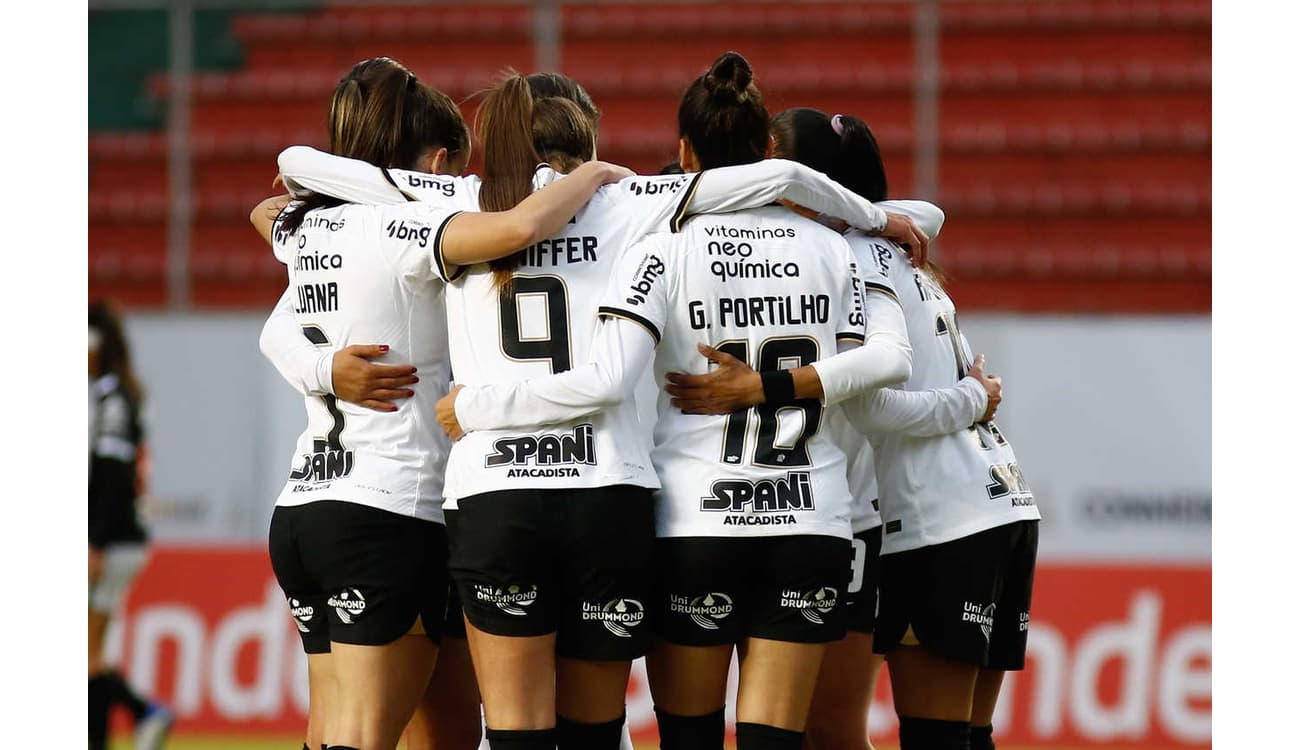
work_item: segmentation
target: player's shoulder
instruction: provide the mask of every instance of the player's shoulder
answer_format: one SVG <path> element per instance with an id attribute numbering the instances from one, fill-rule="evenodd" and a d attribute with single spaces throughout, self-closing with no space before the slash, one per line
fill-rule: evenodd
<path id="1" fill-rule="evenodd" d="M 383 174 L 391 183 L 410 200 L 429 203 L 467 207 L 472 204 L 476 206 L 481 185 L 481 179 L 475 175 L 456 176 L 435 174 L 399 169 L 386 169 Z"/>
<path id="2" fill-rule="evenodd" d="M 602 187 L 596 194 L 614 202 L 629 202 L 633 204 L 649 199 L 658 198 L 668 195 L 685 195 L 686 190 L 698 176 L 698 172 L 672 175 L 635 175 Z"/>
<path id="3" fill-rule="evenodd" d="M 901 273 L 906 273 L 911 266 L 911 258 L 904 249 L 892 241 L 883 237 L 869 235 L 855 229 L 843 235 L 865 273 L 875 272 L 884 277 L 894 279 Z"/>

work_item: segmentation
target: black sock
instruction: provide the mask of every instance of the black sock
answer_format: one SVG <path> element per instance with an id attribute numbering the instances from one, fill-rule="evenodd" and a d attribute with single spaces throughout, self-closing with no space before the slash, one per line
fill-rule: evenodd
<path id="1" fill-rule="evenodd" d="M 588 723 L 573 721 L 557 714 L 556 738 L 559 750 L 620 750 L 625 715 L 615 720 L 601 723 Z"/>
<path id="2" fill-rule="evenodd" d="M 969 722 L 940 720 L 900 716 L 899 730 L 900 750 L 971 750 L 971 734 Z"/>
<path id="3" fill-rule="evenodd" d="M 88 682 L 88 722 L 89 750 L 106 750 L 108 733 L 109 693 L 108 685 L 101 674 L 90 678 Z"/>
<path id="4" fill-rule="evenodd" d="M 799 750 L 803 743 L 804 733 L 762 724 L 743 722 L 738 722 L 736 726 L 737 750 Z"/>
<path id="5" fill-rule="evenodd" d="M 992 724 L 985 726 L 972 726 L 970 730 L 970 750 L 995 750 L 995 744 L 992 737 Z"/>
<path id="6" fill-rule="evenodd" d="M 108 686 L 110 703 L 115 703 L 125 706 L 131 714 L 134 720 L 139 721 L 148 711 L 150 704 L 135 692 L 116 670 L 110 670 L 101 674 Z"/>
<path id="7" fill-rule="evenodd" d="M 697 716 L 680 716 L 666 712 L 656 707 L 655 711 L 658 725 L 661 750 L 720 750 L 723 746 L 725 734 L 725 723 L 724 708 L 709 714 Z"/>
<path id="8" fill-rule="evenodd" d="M 510 730 L 498 730 L 487 727 L 486 734 L 491 750 L 556 750 L 556 729 Z"/>
<path id="9" fill-rule="evenodd" d="M 358 750 L 360 749 L 351 746 L 337 745 L 325 745 L 323 750 Z"/>

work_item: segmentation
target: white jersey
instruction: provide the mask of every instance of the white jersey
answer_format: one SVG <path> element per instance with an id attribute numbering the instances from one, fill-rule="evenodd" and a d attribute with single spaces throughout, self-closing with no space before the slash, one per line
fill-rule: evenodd
<path id="1" fill-rule="evenodd" d="M 730 214 L 697 217 L 679 234 L 654 234 L 636 245 L 618 267 L 600 314 L 640 323 L 658 343 L 654 366 L 657 384 L 662 388 L 667 372 L 701 373 L 709 363 L 697 352 L 697 343 L 711 344 L 762 370 L 805 365 L 837 351 L 837 338 L 861 342 L 864 326 L 858 280 L 849 248 L 842 236 L 783 207 L 768 207 Z M 724 416 L 685 415 L 670 405 L 668 394 L 660 391 L 653 460 L 664 486 L 656 504 L 657 534 L 662 537 L 697 536 L 713 537 L 817 534 L 848 538 L 850 494 L 845 479 L 845 456 L 824 428 L 824 407 L 814 399 L 779 408 L 761 406 Z"/>
<path id="2" fill-rule="evenodd" d="M 494 288 L 489 266 L 472 267 L 447 293 L 450 353 L 455 382 L 468 385 L 516 382 L 561 371 L 588 360 L 597 319 L 595 311 L 615 264 L 631 243 L 648 232 L 681 227 L 689 215 L 763 206 L 781 197 L 863 227 L 883 227 L 885 212 L 807 167 L 786 160 L 768 160 L 756 164 L 716 169 L 706 173 L 632 178 L 601 189 L 561 233 L 525 250 L 509 295 Z M 622 483 L 659 487 L 644 441 L 629 439 L 642 433 L 632 400 L 568 423 L 472 432 L 455 444 L 447 468 L 444 492 L 450 509 L 460 497 L 507 489 L 596 487 Z M 278 165 L 290 186 L 361 202 L 390 204 L 413 199 L 468 210 L 476 207 L 480 181 L 377 168 L 363 162 L 331 156 L 306 147 L 292 147 L 281 154 Z M 304 384 L 306 391 L 327 390 L 328 380 L 317 371 L 314 363 L 328 364 L 328 358 L 292 358 L 289 347 L 263 348 L 290 382 Z M 534 173 L 535 190 L 562 176 L 543 165 Z"/>
<path id="3" fill-rule="evenodd" d="M 337 400 L 333 395 L 306 396 L 307 427 L 300 436 L 277 505 L 292 506 L 324 499 L 352 502 L 426 520 L 442 522 L 440 470 L 449 446 L 435 419 L 435 403 L 447 390 L 448 372 L 443 285 L 448 276 L 435 251 L 443 229 L 456 212 L 420 203 L 381 207 L 350 205 L 312 211 L 294 236 L 283 231 L 278 220 L 272 237 L 276 258 L 287 265 L 294 316 L 305 339 L 318 346 L 334 348 L 377 341 L 387 342 L 394 360 L 413 364 L 421 375 L 412 398 L 398 402 L 398 411 L 384 414 Z"/>
<path id="4" fill-rule="evenodd" d="M 855 535 L 876 528 L 882 524 L 879 509 L 879 501 L 873 451 L 869 440 L 851 424 L 841 408 L 831 408 L 828 417 L 828 425 L 831 434 L 846 456 L 848 485 L 852 494 L 851 519 L 852 530 Z M 872 295 L 883 294 L 896 300 L 897 294 L 888 275 L 882 273 L 874 257 L 879 248 L 893 245 L 886 240 L 868 237 L 858 232 L 851 232 L 844 236 L 852 251 L 863 288 L 864 302 Z"/>
<path id="5" fill-rule="evenodd" d="M 519 381 L 565 371 L 590 360 L 598 306 L 614 269 L 630 244 L 643 231 L 639 228 L 646 215 L 670 219 L 695 175 L 638 178 L 602 188 L 560 233 L 525 249 L 507 291 L 497 288 L 490 266 L 475 266 L 447 291 L 448 331 L 454 382 L 473 385 Z M 494 491 L 527 489 L 590 488 L 624 484 L 650 488 L 660 487 L 645 442 L 634 438 L 642 432 L 634 401 L 627 400 L 578 420 L 522 429 L 473 431 L 454 444 L 447 466 L 445 492 L 449 509 L 463 498 Z M 546 166 L 535 173 L 535 190 L 564 177 Z"/>
<path id="6" fill-rule="evenodd" d="M 896 433 L 871 433 L 884 529 L 882 555 L 942 543 L 1012 522 L 1041 518 L 1034 499 L 1021 473 L 1012 448 L 994 422 L 928 438 Z M 959 329 L 953 301 L 925 270 L 914 268 L 905 254 L 891 243 L 871 240 L 876 250 L 870 254 L 877 271 L 889 279 L 901 302 L 913 355 L 912 376 L 899 388 L 912 392 L 955 387 L 972 365 L 971 349 Z"/>

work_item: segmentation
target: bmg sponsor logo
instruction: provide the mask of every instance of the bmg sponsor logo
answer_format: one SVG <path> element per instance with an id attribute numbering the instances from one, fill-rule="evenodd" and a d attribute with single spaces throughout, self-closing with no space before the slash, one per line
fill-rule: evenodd
<path id="1" fill-rule="evenodd" d="M 629 295 L 626 299 L 627 304 L 636 306 L 644 303 L 654 284 L 665 272 L 666 268 L 665 264 L 657 255 L 651 254 L 644 258 L 634 275 L 636 279 L 629 287 Z"/>

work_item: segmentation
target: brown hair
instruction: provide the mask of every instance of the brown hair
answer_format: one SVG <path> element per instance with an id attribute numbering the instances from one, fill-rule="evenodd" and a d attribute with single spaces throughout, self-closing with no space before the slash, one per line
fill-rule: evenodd
<path id="1" fill-rule="evenodd" d="M 737 52 L 729 51 L 717 58 L 708 72 L 693 81 L 683 94 L 678 111 L 679 135 L 688 142 L 702 169 L 759 162 L 765 158 L 769 136 L 769 116 L 761 93 L 753 83 L 753 71 L 747 60 Z"/>
<path id="2" fill-rule="evenodd" d="M 362 160 L 383 168 L 415 168 L 428 149 L 446 148 L 450 156 L 470 148 L 469 130 L 459 109 L 445 94 L 420 82 L 414 73 L 397 61 L 386 57 L 376 57 L 358 63 L 338 85 L 332 96 L 328 119 L 331 153 Z M 308 211 L 343 203 L 332 197 L 313 194 L 286 213 L 281 227 L 291 234 L 297 231 Z"/>
<path id="3" fill-rule="evenodd" d="M 526 78 L 509 70 L 504 80 L 486 92 L 477 115 L 477 129 L 484 148 L 484 169 L 479 201 L 483 211 L 510 210 L 533 192 L 533 176 L 538 165 L 546 162 L 559 172 L 568 172 L 595 156 L 596 126 L 599 113 L 587 92 L 572 79 L 557 73 L 535 74 Z M 523 258 L 517 253 L 491 262 L 495 286 L 503 289 Z"/>
<path id="4" fill-rule="evenodd" d="M 133 369 L 129 348 L 119 316 L 113 306 L 107 301 L 90 302 L 88 313 L 88 325 L 99 333 L 100 341 L 97 353 L 97 377 L 113 373 L 118 379 L 123 391 L 131 402 L 138 405 L 143 400 L 143 391 Z"/>

